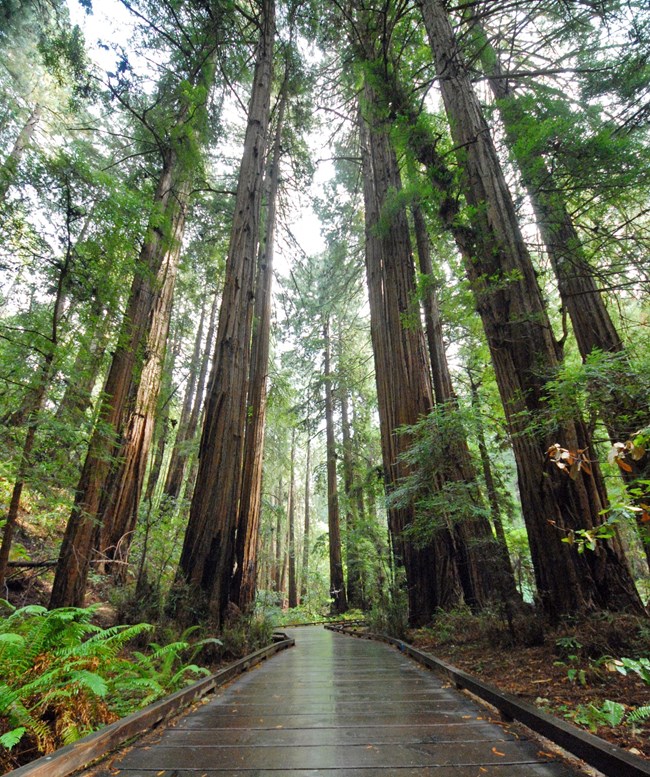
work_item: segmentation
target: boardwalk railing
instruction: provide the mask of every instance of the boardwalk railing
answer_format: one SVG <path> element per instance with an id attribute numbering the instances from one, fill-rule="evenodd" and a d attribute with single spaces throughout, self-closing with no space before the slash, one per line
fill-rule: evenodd
<path id="1" fill-rule="evenodd" d="M 382 641 L 392 645 L 418 662 L 447 679 L 459 689 L 465 689 L 498 709 L 505 719 L 518 721 L 610 777 L 650 777 L 650 763 L 596 736 L 581 730 L 560 719 L 542 712 L 534 706 L 477 679 L 445 662 L 398 639 L 384 635 L 353 631 L 346 625 L 327 625 L 327 629 L 351 636 Z"/>
<path id="2" fill-rule="evenodd" d="M 273 644 L 258 650 L 231 664 L 208 677 L 204 678 L 177 692 L 105 727 L 51 754 L 42 757 L 5 775 L 5 777 L 64 777 L 100 758 L 142 733 L 149 730 L 168 718 L 243 672 L 280 651 L 295 645 L 295 640 L 279 633 Z"/>

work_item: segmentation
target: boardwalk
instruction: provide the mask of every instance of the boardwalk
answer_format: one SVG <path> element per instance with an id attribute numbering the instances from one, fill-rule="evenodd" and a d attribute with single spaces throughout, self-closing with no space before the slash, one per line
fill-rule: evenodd
<path id="1" fill-rule="evenodd" d="M 96 772 L 103 777 L 275 777 L 315 777 L 322 774 L 331 777 L 567 777 L 576 774 L 558 762 L 551 762 L 533 741 L 518 740 L 499 725 L 487 723 L 485 711 L 392 648 L 379 643 L 354 639 L 313 627 L 293 630 L 297 646 L 279 655 L 239 679 L 207 703 L 158 735 L 154 742 L 145 742 Z"/>

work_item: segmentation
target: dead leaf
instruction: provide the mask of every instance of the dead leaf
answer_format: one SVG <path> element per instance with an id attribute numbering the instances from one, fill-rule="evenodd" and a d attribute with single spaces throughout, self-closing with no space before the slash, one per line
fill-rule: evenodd
<path id="1" fill-rule="evenodd" d="M 505 755 L 505 753 L 498 751 L 496 747 L 493 747 L 492 750 L 493 753 L 498 756 L 504 757 Z"/>

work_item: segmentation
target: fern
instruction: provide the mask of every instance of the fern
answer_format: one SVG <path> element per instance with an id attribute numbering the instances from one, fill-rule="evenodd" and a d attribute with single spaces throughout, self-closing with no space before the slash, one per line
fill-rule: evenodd
<path id="1" fill-rule="evenodd" d="M 26 731 L 26 727 L 18 727 L 0 736 L 0 745 L 10 750 L 18 743 Z"/>
<path id="2" fill-rule="evenodd" d="M 629 713 L 626 720 L 627 723 L 634 724 L 646 720 L 650 720 L 650 706 L 644 706 L 636 709 Z"/>
<path id="3" fill-rule="evenodd" d="M 188 629 L 180 640 L 166 645 L 152 644 L 148 652 L 135 652 L 129 661 L 122 656 L 125 645 L 153 628 L 149 624 L 121 625 L 104 630 L 91 622 L 97 607 L 50 610 L 34 605 L 17 609 L 0 599 L 0 605 L 8 614 L 0 623 L 0 660 L 2 664 L 2 679 L 0 683 L 0 714 L 7 732 L 0 737 L 0 747 L 9 750 L 18 744 L 46 753 L 71 742 L 102 725 L 177 690 L 197 675 L 210 673 L 193 662 L 196 654 L 206 643 L 220 643 L 213 639 L 204 639 L 191 646 L 188 639 L 197 629 Z M 181 656 L 192 652 L 192 660 L 185 665 Z"/>

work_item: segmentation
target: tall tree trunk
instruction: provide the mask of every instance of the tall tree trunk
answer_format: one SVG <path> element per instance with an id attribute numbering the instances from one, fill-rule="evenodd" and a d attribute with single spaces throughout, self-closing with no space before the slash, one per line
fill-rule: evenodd
<path id="1" fill-rule="evenodd" d="M 558 423 L 555 428 L 531 426 L 543 416 L 545 381 L 555 375 L 562 353 L 553 335 L 532 264 L 523 239 L 512 202 L 488 127 L 458 51 L 458 47 L 442 0 L 419 0 L 437 69 L 444 102 L 464 179 L 465 195 L 472 214 L 477 244 L 471 256 L 465 255 L 466 270 L 474 291 L 489 347 L 513 445 L 518 471 L 520 491 L 540 599 L 550 616 L 596 609 L 643 609 L 617 538 L 602 542 L 593 553 L 578 554 L 576 549 L 561 541 L 566 531 L 592 528 L 602 523 L 601 511 L 607 504 L 601 473 L 594 463 L 592 476 L 580 471 L 573 480 L 543 458 L 555 441 L 574 451 L 588 449 L 591 442 L 580 419 Z"/>
<path id="2" fill-rule="evenodd" d="M 195 440 L 202 416 L 202 410 L 204 405 L 207 381 L 215 339 L 216 322 L 220 297 L 219 290 L 215 291 L 211 308 L 210 317 L 205 343 L 205 347 L 202 358 L 193 405 L 186 432 L 186 439 L 188 443 Z M 191 500 L 197 472 L 197 457 L 184 453 L 183 472 L 185 484 L 183 489 L 181 480 L 181 492 L 184 500 Z M 192 464 L 188 470 L 188 463 Z"/>
<path id="3" fill-rule="evenodd" d="M 275 0 L 264 0 L 260 20 L 261 25 L 242 161 L 240 170 L 211 382 L 207 403 L 200 448 L 198 478 L 203 486 L 194 492 L 178 575 L 200 596 L 194 613 L 209 614 L 216 626 L 220 624 L 228 603 L 234 562 L 236 521 L 241 489 L 242 450 L 245 432 L 254 290 L 255 262 L 257 255 L 264 163 L 269 116 L 275 29 Z"/>
<path id="4" fill-rule="evenodd" d="M 429 279 L 422 300 L 422 305 L 424 312 L 425 330 L 431 366 L 434 397 L 436 402 L 440 404 L 455 399 L 455 395 L 448 365 L 444 342 L 438 297 L 433 282 L 433 267 L 429 237 L 426 223 L 420 206 L 416 204 L 412 208 L 413 221 L 420 272 Z"/>
<path id="5" fill-rule="evenodd" d="M 329 542 L 330 596 L 332 600 L 332 612 L 339 614 L 346 612 L 348 608 L 343 570 L 340 525 L 339 503 L 337 481 L 333 397 L 332 385 L 330 323 L 328 318 L 325 322 L 323 331 L 324 345 L 324 372 L 325 394 L 326 436 L 327 460 L 327 499 Z"/>
<path id="6" fill-rule="evenodd" d="M 170 230 L 169 245 L 159 271 L 155 286 L 156 300 L 150 315 L 149 330 L 146 347 L 146 356 L 141 372 L 134 406 L 125 424 L 124 438 L 117 457 L 119 463 L 112 473 L 105 503 L 100 507 L 99 516 L 101 527 L 100 551 L 117 565 L 113 570 L 114 578 L 122 583 L 125 578 L 128 553 L 135 528 L 155 421 L 155 414 L 161 383 L 173 301 L 173 295 L 180 257 L 190 185 L 188 181 L 183 181 L 176 194 L 176 207 Z"/>
<path id="7" fill-rule="evenodd" d="M 610 376 L 605 392 L 597 384 L 592 387 L 602 406 L 602 417 L 612 443 L 627 441 L 646 420 L 645 409 L 650 403 L 646 381 L 634 372 L 626 356 L 623 342 L 599 290 L 594 271 L 588 260 L 581 240 L 568 209 L 564 193 L 541 153 L 522 141 L 524 132 L 534 124 L 534 119 L 528 116 L 517 97 L 510 89 L 497 55 L 481 25 L 473 20 L 471 29 L 494 97 L 505 132 L 509 150 L 517 166 L 534 211 L 538 228 L 556 278 L 562 306 L 568 314 L 583 362 L 596 350 L 621 356 L 616 376 Z M 641 463 L 634 466 L 632 473 L 621 471 L 625 481 L 630 484 L 650 468 L 650 456 L 646 455 Z M 646 526 L 639 521 L 640 537 L 650 540 Z M 646 558 L 650 565 L 650 542 L 644 542 Z"/>
<path id="8" fill-rule="evenodd" d="M 194 403 L 197 384 L 202 361 L 203 336 L 206 312 L 206 298 L 203 297 L 199 322 L 196 333 L 188 374 L 181 412 L 177 424 L 176 434 L 168 468 L 164 489 L 164 493 L 171 498 L 177 499 L 181 490 L 184 473 L 186 457 L 184 448 L 188 440 L 188 429 Z"/>
<path id="9" fill-rule="evenodd" d="M 283 552 L 282 533 L 283 528 L 282 523 L 283 512 L 282 508 L 283 502 L 283 482 L 282 475 L 280 475 L 276 496 L 276 509 L 275 542 L 274 567 L 273 576 L 274 586 L 276 591 L 281 598 L 282 594 L 282 566 Z"/>
<path id="10" fill-rule="evenodd" d="M 388 137 L 388 127 L 382 120 L 373 88 L 366 82 L 363 99 L 366 115 L 360 116 L 360 133 L 363 164 L 366 240 L 365 256 L 377 390 L 385 485 L 389 493 L 410 471 L 400 457 L 411 444 L 410 436 L 397 432 L 402 426 L 415 424 L 432 410 L 433 397 L 423 333 L 418 325 L 419 317 L 409 315 L 417 298 L 408 224 L 403 208 L 395 208 L 389 229 L 379 223 L 390 195 L 402 189 L 396 158 Z M 421 548 L 404 537 L 404 531 L 414 520 L 414 508 L 410 506 L 389 509 L 388 514 L 391 541 L 396 562 L 404 567 L 409 599 L 409 616 L 412 624 L 421 625 L 428 622 L 437 608 L 451 608 L 462 600 L 452 536 L 441 526 L 428 546 Z M 414 325 L 405 325 L 406 316 Z"/>
<path id="11" fill-rule="evenodd" d="M 347 508 L 345 517 L 346 531 L 347 596 L 349 605 L 354 608 L 360 608 L 362 604 L 361 568 L 362 564 L 358 548 L 359 520 L 358 503 L 355 497 L 355 479 L 347 388 L 343 385 L 340 390 L 343 467 L 343 477 Z"/>
<path id="12" fill-rule="evenodd" d="M 98 423 L 92 435 L 76 493 L 74 506 L 69 519 L 61 548 L 49 607 L 82 606 L 91 558 L 98 536 L 99 525 L 96 519 L 100 514 L 104 490 L 111 471 L 112 462 L 119 449 L 119 437 L 123 424 L 129 397 L 133 392 L 133 382 L 135 369 L 141 359 L 151 314 L 156 295 L 154 284 L 170 248 L 165 231 L 159 227 L 161 211 L 169 223 L 173 223 L 178 206 L 176 201 L 178 169 L 179 165 L 176 153 L 167 149 L 154 198 L 154 204 L 146 238 L 140 253 L 120 334 L 103 391 Z"/>
<path id="13" fill-rule="evenodd" d="M 303 548 L 301 576 L 301 601 L 305 599 L 308 593 L 309 577 L 310 534 L 311 481 L 311 438 L 309 435 L 309 429 L 307 423 L 307 440 L 306 453 L 305 476 L 304 515 Z"/>
<path id="14" fill-rule="evenodd" d="M 257 553 L 261 507 L 264 443 L 270 339 L 272 288 L 277 196 L 278 192 L 282 134 L 287 98 L 287 73 L 279 97 L 275 135 L 267 178 L 267 201 L 265 234 L 263 243 L 260 247 L 255 292 L 255 302 L 247 405 L 249 409 L 246 421 L 245 441 L 235 554 L 236 568 L 232 583 L 232 597 L 243 611 L 250 609 L 254 603 L 257 579 Z"/>
<path id="15" fill-rule="evenodd" d="M 288 554 L 288 604 L 289 608 L 294 608 L 298 606 L 296 567 L 295 517 L 295 503 L 296 499 L 295 476 L 296 436 L 295 426 L 292 430 L 291 446 L 290 467 L 289 503 L 288 512 L 289 533 Z"/>
<path id="16" fill-rule="evenodd" d="M 92 402 L 92 392 L 98 380 L 100 371 L 110 336 L 110 326 L 113 322 L 109 312 L 102 312 L 102 306 L 100 301 L 96 299 L 94 312 L 97 320 L 97 324 L 89 342 L 82 342 L 77 352 L 65 390 L 56 412 L 56 420 L 63 422 L 67 422 L 74 427 L 80 427 L 85 415 Z"/>
<path id="17" fill-rule="evenodd" d="M 15 178 L 18 167 L 26 149 L 29 145 L 37 125 L 40 120 L 42 111 L 41 106 L 37 104 L 32 110 L 26 122 L 21 129 L 8 156 L 0 167 L 0 207 L 4 203 L 7 193 Z"/>
<path id="18" fill-rule="evenodd" d="M 514 573 L 509 555 L 495 480 L 485 438 L 485 434 L 481 416 L 480 401 L 478 387 L 469 371 L 468 372 L 470 387 L 472 408 L 475 414 L 476 422 L 476 435 L 485 486 L 496 536 L 500 546 L 503 559 L 514 578 Z"/>

